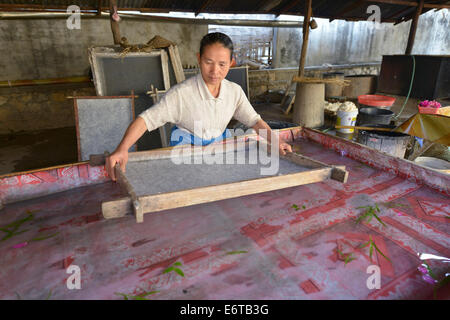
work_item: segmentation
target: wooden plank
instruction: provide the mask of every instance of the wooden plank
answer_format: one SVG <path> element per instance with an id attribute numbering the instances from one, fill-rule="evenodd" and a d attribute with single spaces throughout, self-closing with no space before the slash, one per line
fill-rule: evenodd
<path id="1" fill-rule="evenodd" d="M 127 193 L 131 195 L 132 200 L 136 200 L 137 198 L 134 188 L 132 186 L 125 175 L 125 173 L 121 170 L 120 165 L 119 163 L 116 163 L 115 168 L 115 174 L 118 182 L 120 186 L 124 188 Z"/>
<path id="2" fill-rule="evenodd" d="M 299 154 L 293 153 L 289 153 L 284 156 L 281 156 L 281 158 L 285 159 L 306 167 L 317 168 L 332 168 L 332 173 L 330 178 L 339 182 L 346 183 L 348 178 L 348 171 L 345 170 L 345 166 L 337 166 L 329 165 L 311 158 Z"/>
<path id="3" fill-rule="evenodd" d="M 143 221 L 143 208 L 141 204 L 140 200 L 137 196 L 135 191 L 133 187 L 127 178 L 125 174 L 121 169 L 120 164 L 116 164 L 115 167 L 115 174 L 118 182 L 120 186 L 124 188 L 127 191 L 131 198 L 131 201 L 137 223 L 142 223 Z"/>
<path id="4" fill-rule="evenodd" d="M 226 184 L 167 193 L 140 197 L 139 199 L 143 207 L 144 213 L 154 212 L 205 203 L 243 196 L 281 189 L 323 181 L 331 177 L 332 172 L 332 168 L 322 168 L 313 170 L 280 176 L 276 176 Z"/>
<path id="5" fill-rule="evenodd" d="M 81 161 L 81 154 L 80 145 L 81 147 L 80 140 L 80 136 L 79 119 L 78 112 L 77 99 L 74 99 L 74 110 L 76 129 L 77 147 L 77 160 L 80 161 Z"/>
<path id="6" fill-rule="evenodd" d="M 285 115 L 287 115 L 291 112 L 290 111 L 292 108 L 295 102 L 295 98 L 296 96 L 295 93 L 290 103 L 289 104 L 289 105 L 285 112 Z"/>
<path id="7" fill-rule="evenodd" d="M 168 62 L 168 57 L 166 51 L 163 49 L 161 49 L 160 52 L 161 56 L 161 60 L 163 76 L 164 86 L 166 91 L 170 89 L 170 80 Z"/>
<path id="8" fill-rule="evenodd" d="M 118 218 L 123 217 L 128 214 L 132 214 L 133 210 L 132 201 L 130 197 L 125 197 L 120 199 L 109 201 L 103 202 L 102 205 L 102 213 L 104 218 L 107 219 Z"/>
<path id="9" fill-rule="evenodd" d="M 171 44 L 168 48 L 170 57 L 175 75 L 175 76 L 177 83 L 179 83 L 185 80 L 185 76 L 184 73 L 179 54 L 178 47 Z"/>
<path id="10" fill-rule="evenodd" d="M 230 139 L 221 144 L 217 144 L 205 146 L 198 146 L 184 145 L 159 149 L 155 150 L 136 152 L 129 153 L 128 161 L 141 161 L 161 159 L 167 159 L 173 157 L 175 153 L 181 156 L 187 153 L 191 155 L 200 155 L 213 148 L 215 152 L 224 153 L 229 152 L 233 152 L 245 149 L 245 148 L 254 146 L 252 144 L 256 145 L 256 141 L 251 141 L 247 142 L 240 139 L 238 140 Z M 231 144 L 235 144 L 233 149 L 232 147 L 226 148 Z M 223 148 L 219 147 L 223 144 Z"/>

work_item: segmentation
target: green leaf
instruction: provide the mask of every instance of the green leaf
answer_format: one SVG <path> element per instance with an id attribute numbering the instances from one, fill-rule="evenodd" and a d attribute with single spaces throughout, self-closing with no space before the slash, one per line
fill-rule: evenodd
<path id="1" fill-rule="evenodd" d="M 293 204 L 292 207 L 293 208 L 296 210 L 300 209 L 299 208 L 296 204 Z"/>
<path id="2" fill-rule="evenodd" d="M 8 228 L 13 228 L 17 229 L 25 222 L 34 218 L 34 217 L 31 213 L 30 215 L 26 217 L 15 221 L 3 227 Z"/>
<path id="3" fill-rule="evenodd" d="M 369 251 L 370 260 L 372 261 L 373 247 L 373 243 L 371 243 Z"/>
<path id="4" fill-rule="evenodd" d="M 172 265 L 179 266 L 183 265 L 179 262 L 176 262 Z"/>
<path id="5" fill-rule="evenodd" d="M 377 204 L 375 204 L 376 209 L 380 214 L 380 210 Z"/>
<path id="6" fill-rule="evenodd" d="M 370 243 L 370 241 L 367 241 L 369 242 L 360 245 L 359 248 L 363 248 L 367 247 Z"/>
<path id="7" fill-rule="evenodd" d="M 365 215 L 361 215 L 357 218 L 356 223 L 360 223 L 361 220 L 365 218 Z"/>
<path id="8" fill-rule="evenodd" d="M 140 296 L 132 296 L 131 298 L 134 300 L 149 300 L 145 298 Z"/>
<path id="9" fill-rule="evenodd" d="M 345 265 L 350 262 L 356 259 L 357 258 L 352 257 L 352 253 L 350 253 L 345 260 Z"/>
<path id="10" fill-rule="evenodd" d="M 170 267 L 169 267 L 163 271 L 163 274 L 167 273 L 174 270 L 174 267 L 172 266 Z"/>
<path id="11" fill-rule="evenodd" d="M 384 255 L 381 251 L 375 244 L 374 242 L 373 245 L 375 247 L 376 251 L 377 251 L 386 259 L 390 262 L 392 263 L 392 261 Z"/>
<path id="12" fill-rule="evenodd" d="M 438 278 L 431 269 L 431 268 L 426 262 L 422 263 L 425 265 L 429 273 L 429 274 L 433 279 L 438 280 L 439 280 Z"/>
<path id="13" fill-rule="evenodd" d="M 302 205 L 302 209 L 306 209 L 306 206 L 304 205 Z"/>
<path id="14" fill-rule="evenodd" d="M 7 239 L 12 237 L 13 236 L 18 235 L 27 231 L 29 231 L 29 229 L 23 230 L 19 232 L 14 232 L 16 229 L 15 230 L 11 232 L 0 240 L 1 241 L 3 241 Z"/>
<path id="15" fill-rule="evenodd" d="M 41 237 L 37 237 L 30 240 L 31 241 L 39 241 L 54 237 L 55 236 L 60 233 L 58 231 L 57 233 L 50 235 Z"/>
<path id="16" fill-rule="evenodd" d="M 152 294 L 154 294 L 159 292 L 161 291 L 149 291 L 151 292 L 146 292 L 138 296 L 144 297 Z"/>
<path id="17" fill-rule="evenodd" d="M 231 251 L 226 253 L 229 255 L 236 254 L 248 253 L 248 251 Z"/>
<path id="18" fill-rule="evenodd" d="M 382 224 L 382 225 L 386 227 L 386 224 L 382 222 L 382 220 L 375 214 L 372 215 Z"/>
<path id="19" fill-rule="evenodd" d="M 124 298 L 124 300 L 128 300 L 128 295 L 127 295 L 123 293 L 121 293 L 115 292 L 116 295 L 123 296 Z"/>
<path id="20" fill-rule="evenodd" d="M 184 277 L 184 273 L 179 268 L 175 268 L 174 271 L 181 276 Z"/>

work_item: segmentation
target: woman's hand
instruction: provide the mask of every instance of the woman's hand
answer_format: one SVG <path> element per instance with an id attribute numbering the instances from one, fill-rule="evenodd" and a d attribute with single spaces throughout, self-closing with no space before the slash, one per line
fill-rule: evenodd
<path id="1" fill-rule="evenodd" d="M 125 172 L 126 170 L 126 165 L 128 161 L 128 151 L 126 150 L 116 149 L 110 156 L 106 158 L 106 169 L 108 174 L 114 182 L 115 180 L 116 182 L 115 167 L 117 163 L 119 164 L 122 171 Z"/>
<path id="2" fill-rule="evenodd" d="M 291 145 L 286 142 L 282 139 L 280 137 L 279 142 L 279 151 L 281 155 L 286 155 L 287 152 L 293 153 Z"/>

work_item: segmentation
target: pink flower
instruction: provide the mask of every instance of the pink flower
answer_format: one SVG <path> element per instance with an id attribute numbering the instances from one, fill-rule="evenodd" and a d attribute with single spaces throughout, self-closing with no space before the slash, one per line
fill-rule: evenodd
<path id="1" fill-rule="evenodd" d="M 419 106 L 422 107 L 427 107 L 440 108 L 441 106 L 442 105 L 438 102 L 434 100 L 430 101 L 429 100 L 425 100 L 421 102 L 420 102 Z"/>
<path id="2" fill-rule="evenodd" d="M 420 272 L 424 274 L 428 274 L 428 270 L 424 267 L 423 266 L 419 266 L 418 269 Z"/>
<path id="3" fill-rule="evenodd" d="M 425 100 L 423 101 L 419 104 L 421 107 L 428 107 L 430 103 L 431 102 L 427 100 Z"/>
<path id="4" fill-rule="evenodd" d="M 428 274 L 424 274 L 423 276 L 422 274 L 422 279 L 426 281 L 427 283 L 434 284 L 438 281 L 434 279 Z"/>
<path id="5" fill-rule="evenodd" d="M 436 108 L 440 108 L 441 106 L 441 104 L 435 101 L 433 101 L 430 103 L 430 107 Z"/>

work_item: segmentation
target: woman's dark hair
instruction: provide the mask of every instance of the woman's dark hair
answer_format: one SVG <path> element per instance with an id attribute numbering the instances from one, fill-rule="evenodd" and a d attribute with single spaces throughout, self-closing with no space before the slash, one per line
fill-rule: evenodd
<path id="1" fill-rule="evenodd" d="M 233 45 L 232 41 L 226 34 L 218 32 L 213 32 L 215 33 L 210 33 L 204 36 L 201 41 L 200 46 L 200 56 L 202 56 L 204 49 L 204 47 L 217 43 L 221 44 L 226 48 L 230 50 L 230 60 L 232 59 L 233 53 Z"/>

